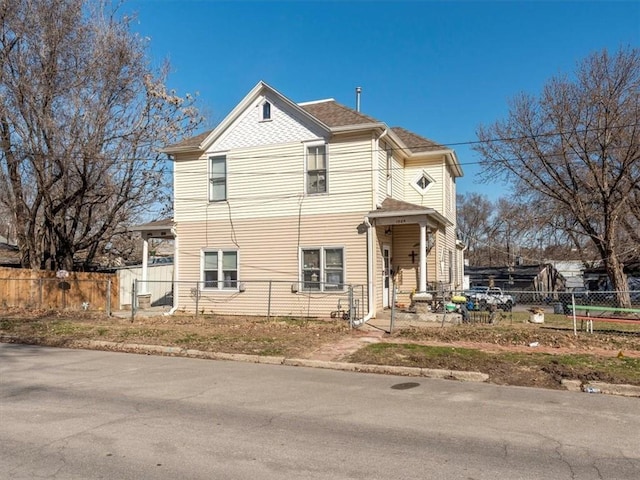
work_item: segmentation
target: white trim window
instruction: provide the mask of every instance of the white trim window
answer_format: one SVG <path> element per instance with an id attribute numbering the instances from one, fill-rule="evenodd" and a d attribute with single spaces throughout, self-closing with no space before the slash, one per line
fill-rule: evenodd
<path id="1" fill-rule="evenodd" d="M 266 101 L 262 104 L 261 109 L 261 114 L 262 112 L 261 119 L 262 121 L 266 121 L 271 120 L 272 116 L 272 112 L 271 103 L 267 101 Z"/>
<path id="2" fill-rule="evenodd" d="M 340 291 L 344 290 L 345 271 L 344 258 L 344 248 L 340 247 L 317 247 L 313 248 L 301 248 L 301 273 L 302 289 L 305 291 Z"/>
<path id="3" fill-rule="evenodd" d="M 227 199 L 227 164 L 225 155 L 221 155 L 217 156 L 213 156 L 209 158 L 209 201 L 214 202 L 219 201 L 223 201 Z"/>
<path id="4" fill-rule="evenodd" d="M 202 274 L 203 288 L 209 290 L 237 290 L 238 286 L 239 272 L 238 251 L 234 250 L 226 250 L 221 249 L 217 250 L 206 250 L 202 252 Z"/>
<path id="5" fill-rule="evenodd" d="M 306 181 L 306 190 L 307 194 L 318 194 L 327 192 L 327 147 L 325 143 L 319 144 L 310 144 L 306 145 L 306 157 L 305 161 Z"/>
<path id="6" fill-rule="evenodd" d="M 411 182 L 411 186 L 419 193 L 423 195 L 435 184 L 435 180 L 424 170 L 422 170 L 413 178 Z"/>

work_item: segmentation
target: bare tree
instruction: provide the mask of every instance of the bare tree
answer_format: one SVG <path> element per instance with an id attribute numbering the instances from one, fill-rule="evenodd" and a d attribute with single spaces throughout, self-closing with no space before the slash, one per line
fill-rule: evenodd
<path id="1" fill-rule="evenodd" d="M 201 122 L 192 97 L 181 98 L 164 88 L 168 66 L 153 70 L 146 59 L 146 42 L 129 31 L 130 18 L 120 17 L 110 1 L 58 0 L 0 0 L 0 201 L 13 213 L 18 244 L 25 268 L 72 269 L 79 261 L 87 265 L 127 235 L 127 225 L 150 215 L 169 194 L 170 181 L 165 174 L 165 161 L 158 148 L 190 134 Z"/>
<path id="2" fill-rule="evenodd" d="M 478 131 L 480 142 L 475 148 L 482 156 L 486 175 L 493 176 L 499 175 L 508 180 L 519 197 L 563 217 L 563 224 L 568 234 L 589 239 L 606 269 L 613 286 L 619 293 L 618 304 L 625 306 L 630 304 L 627 281 L 624 272 L 624 258 L 638 257 L 640 247 L 625 225 L 637 225 L 637 206 L 640 175 L 640 50 L 628 48 L 611 55 L 606 50 L 593 54 L 580 63 L 573 78 L 552 78 L 546 85 L 539 98 L 523 94 L 512 100 L 508 117 Z"/>
<path id="3" fill-rule="evenodd" d="M 460 233 L 461 240 L 467 245 L 467 254 L 470 264 L 474 266 L 486 264 L 488 260 L 484 254 L 487 250 L 491 239 L 491 219 L 493 212 L 493 204 L 486 195 L 475 193 L 470 193 L 466 194 L 459 194 L 457 200 L 457 227 Z"/>

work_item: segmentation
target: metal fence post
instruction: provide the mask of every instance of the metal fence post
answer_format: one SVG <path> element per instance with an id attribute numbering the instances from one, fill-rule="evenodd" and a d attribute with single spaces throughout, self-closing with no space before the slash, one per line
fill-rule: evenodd
<path id="1" fill-rule="evenodd" d="M 195 296 L 195 318 L 198 318 L 199 300 L 200 293 L 199 289 L 199 285 L 196 281 Z"/>
<path id="2" fill-rule="evenodd" d="M 132 286 L 131 296 L 132 294 L 131 303 L 131 320 L 132 324 L 134 322 L 136 305 L 137 293 L 136 295 L 137 287 L 137 279 L 134 279 L 134 283 L 133 281 Z"/>
<path id="3" fill-rule="evenodd" d="M 355 307 L 354 302 L 353 285 L 349 285 L 348 293 L 349 311 L 349 321 L 350 329 L 353 328 L 354 320 L 354 315 Z"/>
<path id="4" fill-rule="evenodd" d="M 107 315 L 111 317 L 111 279 L 107 279 L 107 294 L 106 305 Z"/>
<path id="5" fill-rule="evenodd" d="M 392 281 L 392 292 L 391 313 L 390 320 L 389 333 L 391 334 L 393 330 L 394 326 L 395 318 L 396 293 L 396 285 L 394 281 Z"/>
<path id="6" fill-rule="evenodd" d="M 272 282 L 270 279 L 269 283 L 268 294 L 268 305 L 267 320 L 270 321 L 271 302 L 272 294 Z"/>

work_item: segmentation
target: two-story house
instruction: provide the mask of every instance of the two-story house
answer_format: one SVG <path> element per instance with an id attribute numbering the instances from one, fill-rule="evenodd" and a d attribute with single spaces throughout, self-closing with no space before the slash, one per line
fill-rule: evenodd
<path id="1" fill-rule="evenodd" d="M 196 307 L 222 314 L 250 314 L 277 294 L 270 313 L 277 315 L 304 313 L 313 316 L 329 316 L 328 307 L 307 299 L 346 291 L 347 285 L 357 285 L 362 293 L 361 316 L 375 316 L 375 312 L 390 306 L 392 277 L 402 292 L 425 292 L 436 284 L 460 289 L 463 278 L 462 252 L 456 238 L 456 179 L 463 174 L 454 151 L 404 129 L 393 127 L 330 99 L 297 104 L 263 82 L 258 83 L 215 129 L 165 148 L 174 161 L 174 216 L 176 239 L 175 261 L 177 284 L 175 295 L 178 308 L 193 311 Z M 268 279 L 274 282 L 268 291 L 257 284 Z"/>

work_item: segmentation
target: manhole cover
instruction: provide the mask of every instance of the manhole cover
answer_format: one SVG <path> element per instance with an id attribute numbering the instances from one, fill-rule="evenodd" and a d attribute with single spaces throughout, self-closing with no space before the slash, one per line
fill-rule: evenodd
<path id="1" fill-rule="evenodd" d="M 404 382 L 406 383 L 402 383 L 396 384 L 391 386 L 391 389 L 402 390 L 404 390 L 414 388 L 419 386 L 420 384 L 416 382 Z"/>

